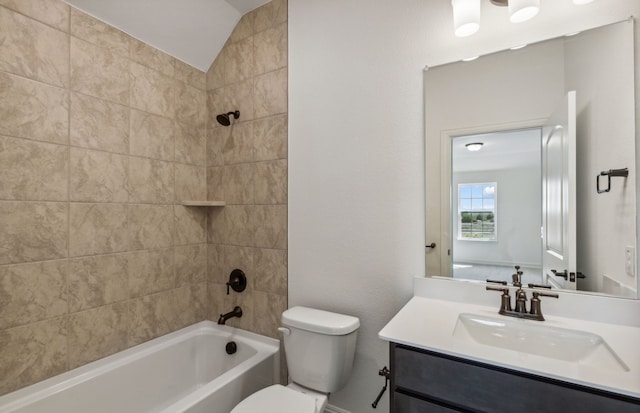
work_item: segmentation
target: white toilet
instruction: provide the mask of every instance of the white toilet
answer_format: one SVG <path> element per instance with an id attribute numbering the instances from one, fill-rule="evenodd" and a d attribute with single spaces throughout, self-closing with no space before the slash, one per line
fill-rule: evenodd
<path id="1" fill-rule="evenodd" d="M 283 333 L 284 346 L 291 384 L 284 386 L 276 384 L 256 392 L 239 403 L 230 413 L 322 413 L 328 403 L 328 394 L 344 387 L 351 373 L 359 324 L 359 318 L 305 307 L 294 307 L 282 312 L 282 326 L 279 330 Z"/>

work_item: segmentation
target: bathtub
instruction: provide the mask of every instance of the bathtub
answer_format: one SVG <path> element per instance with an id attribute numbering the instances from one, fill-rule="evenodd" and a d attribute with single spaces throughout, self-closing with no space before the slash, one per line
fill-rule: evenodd
<path id="1" fill-rule="evenodd" d="M 228 413 L 239 401 L 258 390 L 279 381 L 279 341 L 227 326 L 220 326 L 210 321 L 204 321 L 193 325 L 0 397 L 0 413 L 16 412 L 25 413 L 128 413 L 153 412 Z M 224 348 L 230 340 L 237 344 L 237 353 L 228 355 Z"/>

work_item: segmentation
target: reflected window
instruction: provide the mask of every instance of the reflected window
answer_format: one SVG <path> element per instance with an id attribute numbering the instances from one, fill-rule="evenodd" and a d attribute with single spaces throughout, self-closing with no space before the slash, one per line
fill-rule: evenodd
<path id="1" fill-rule="evenodd" d="M 458 240 L 483 241 L 495 241 L 497 238 L 497 230 L 496 226 L 497 218 L 496 214 L 497 186 L 496 182 L 488 183 L 466 183 L 458 185 Z"/>

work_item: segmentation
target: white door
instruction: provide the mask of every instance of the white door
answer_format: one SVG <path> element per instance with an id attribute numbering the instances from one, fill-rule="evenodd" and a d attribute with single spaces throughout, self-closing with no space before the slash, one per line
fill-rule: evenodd
<path id="1" fill-rule="evenodd" d="M 543 215 L 542 219 L 543 267 L 543 281 L 558 288 L 571 289 L 576 290 L 576 142 L 576 91 L 569 91 L 565 97 L 561 106 L 556 109 L 543 128 L 542 155 Z"/>

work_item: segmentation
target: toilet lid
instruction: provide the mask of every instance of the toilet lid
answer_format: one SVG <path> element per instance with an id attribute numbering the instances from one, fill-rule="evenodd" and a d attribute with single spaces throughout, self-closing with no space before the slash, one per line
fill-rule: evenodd
<path id="1" fill-rule="evenodd" d="M 316 413 L 316 405 L 315 398 L 290 389 L 281 385 L 273 385 L 255 393 L 241 401 L 230 413 Z"/>

